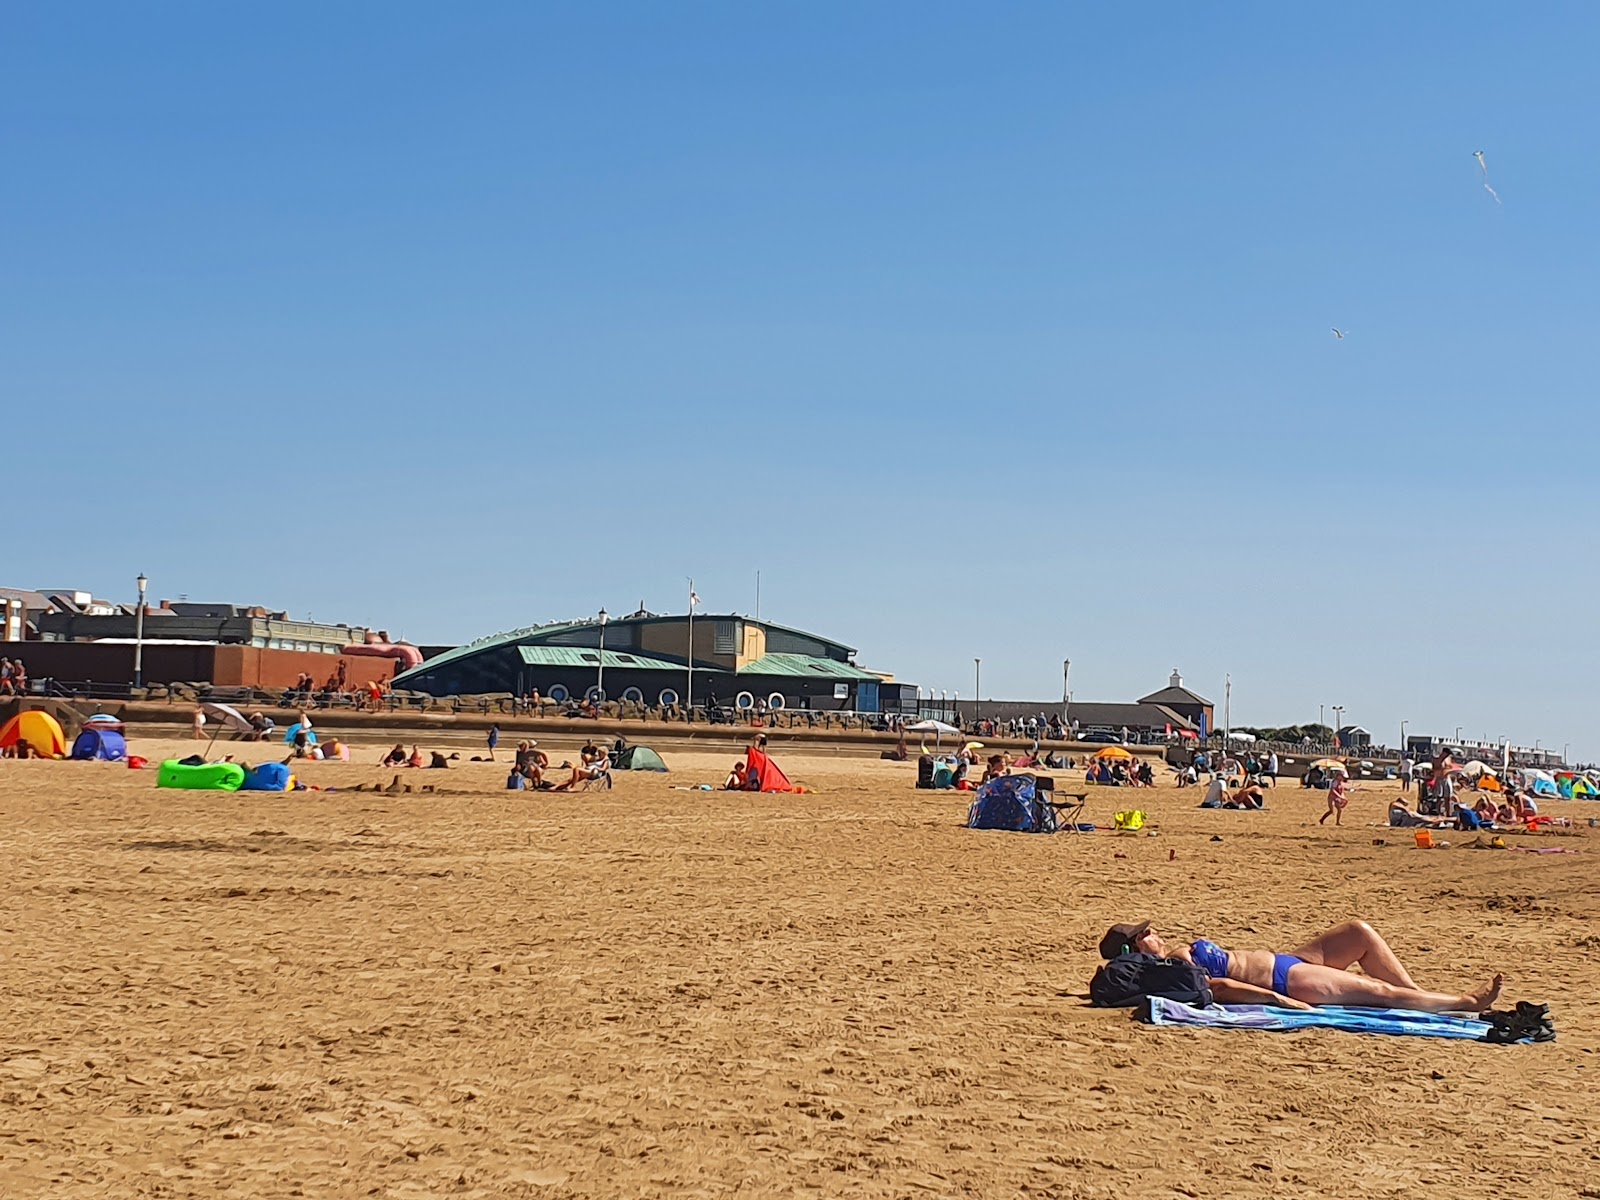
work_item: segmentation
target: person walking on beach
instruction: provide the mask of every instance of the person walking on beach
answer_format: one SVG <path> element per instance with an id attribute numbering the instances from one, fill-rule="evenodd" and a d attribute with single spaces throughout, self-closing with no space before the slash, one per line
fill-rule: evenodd
<path id="1" fill-rule="evenodd" d="M 206 723 L 206 715 L 201 707 L 195 706 L 192 716 L 193 737 L 198 740 L 204 737 L 204 727 Z"/>
<path id="2" fill-rule="evenodd" d="M 1323 824 L 1330 815 L 1334 816 L 1336 825 L 1342 825 L 1342 813 L 1350 801 L 1346 791 L 1347 779 L 1341 774 L 1334 774 L 1332 785 L 1329 790 L 1328 799 L 1328 808 L 1319 821 L 1319 825 Z"/>
<path id="3" fill-rule="evenodd" d="M 1409 793 L 1412 786 L 1415 767 L 1415 761 L 1408 752 L 1401 759 L 1399 770 L 1399 778 L 1403 793 Z"/>
<path id="4" fill-rule="evenodd" d="M 499 728 L 497 723 L 492 725 L 487 734 L 486 741 L 488 752 L 488 757 L 490 761 L 495 761 L 495 750 L 497 746 L 499 738 Z"/>

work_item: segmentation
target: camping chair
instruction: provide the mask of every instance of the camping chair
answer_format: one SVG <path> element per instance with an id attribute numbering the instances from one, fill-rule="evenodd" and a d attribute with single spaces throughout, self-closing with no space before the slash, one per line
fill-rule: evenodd
<path id="1" fill-rule="evenodd" d="M 1087 802 L 1088 793 L 1062 793 L 1063 800 L 1056 800 L 1055 779 L 1049 776 L 1034 776 L 1035 802 L 1048 816 L 1056 831 L 1079 832 L 1078 825 Z"/>
<path id="2" fill-rule="evenodd" d="M 585 792 L 594 788 L 602 787 L 607 790 L 611 789 L 613 785 L 610 759 L 599 760 L 581 782 L 578 790 Z"/>

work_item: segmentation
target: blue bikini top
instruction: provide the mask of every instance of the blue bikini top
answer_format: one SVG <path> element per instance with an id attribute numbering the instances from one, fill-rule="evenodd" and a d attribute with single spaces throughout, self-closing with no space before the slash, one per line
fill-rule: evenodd
<path id="1" fill-rule="evenodd" d="M 1226 978 L 1229 964 L 1229 954 L 1213 942 L 1205 939 L 1198 939 L 1191 944 L 1190 950 L 1193 963 L 1211 978 Z"/>

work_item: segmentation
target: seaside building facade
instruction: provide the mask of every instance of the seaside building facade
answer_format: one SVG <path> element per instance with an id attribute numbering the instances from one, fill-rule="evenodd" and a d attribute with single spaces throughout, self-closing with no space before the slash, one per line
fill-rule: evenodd
<path id="1" fill-rule="evenodd" d="M 390 678 L 398 665 L 419 662 L 422 655 L 412 647 L 391 645 L 387 634 L 364 627 L 293 619 L 288 613 L 259 606 L 166 601 L 140 607 L 99 600 L 84 592 L 36 591 L 0 588 L 0 642 L 13 643 L 11 654 L 24 659 L 34 684 L 87 685 L 105 695 L 140 684 L 209 684 L 222 687 L 273 689 L 288 686 L 307 673 L 320 685 L 328 677 L 343 676 L 352 686 Z"/>
<path id="2" fill-rule="evenodd" d="M 527 695 L 535 691 L 552 700 L 600 696 L 648 705 L 717 704 L 880 712 L 892 695 L 896 704 L 902 691 L 890 675 L 865 669 L 854 663 L 855 649 L 830 638 L 736 614 L 655 615 L 642 610 L 626 617 L 600 617 L 528 627 L 486 637 L 438 655 L 394 677 L 394 687 L 438 696 L 493 694 Z"/>

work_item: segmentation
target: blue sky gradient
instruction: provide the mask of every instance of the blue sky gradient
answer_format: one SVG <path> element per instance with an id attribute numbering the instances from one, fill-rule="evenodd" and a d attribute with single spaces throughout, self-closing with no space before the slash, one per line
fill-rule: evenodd
<path id="1" fill-rule="evenodd" d="M 710 609 L 751 611 L 760 568 L 765 616 L 851 640 L 864 663 L 967 695 L 978 655 L 988 696 L 1052 697 L 1069 656 L 1079 699 L 1127 699 L 1161 685 L 1172 666 L 1215 699 L 1232 672 L 1236 722 L 1289 723 L 1332 704 L 1392 742 L 1399 728 L 1562 744 L 1596 758 L 1587 685 L 1600 668 L 1593 635 L 1595 376 L 1600 9 L 1584 5 L 1232 6 L 1224 13 L 1035 5 L 275 5 L 170 4 L 13 7 L 0 51 L 1 359 L 14 495 L 45 496 L 56 536 L 11 541 L 0 584 L 85 587 L 129 601 L 140 569 L 159 595 L 260 602 L 443 642 L 598 608 L 679 610 L 690 574 Z M 83 530 L 106 511 L 117 515 L 112 538 Z M 1504 206 L 1480 187 L 1478 148 Z"/>

